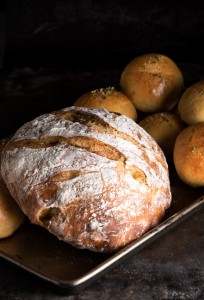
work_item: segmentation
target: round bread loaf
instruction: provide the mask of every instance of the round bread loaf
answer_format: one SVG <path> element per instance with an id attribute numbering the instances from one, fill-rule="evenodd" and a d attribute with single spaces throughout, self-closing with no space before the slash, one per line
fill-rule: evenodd
<path id="1" fill-rule="evenodd" d="M 25 219 L 25 215 L 23 213 L 20 209 L 18 205 L 11 196 L 0 174 L 0 238 L 5 238 L 10 236 L 18 229 Z M 1 158 L 1 154 L 3 149 L 8 141 L 8 139 L 1 139 L 0 142 L 0 158 Z M 0 160 L 1 163 L 1 159 Z"/>
<path id="2" fill-rule="evenodd" d="M 178 103 L 178 111 L 181 118 L 184 121 L 189 125 L 196 124 L 194 123 L 204 122 L 204 80 L 203 80 L 193 84 L 186 89 L 182 95 L 182 96 Z"/>
<path id="3" fill-rule="evenodd" d="M 174 162 L 176 170 L 178 174 L 182 181 L 191 186 L 194 187 L 204 186 L 204 121 L 203 123 L 199 123 L 191 125 L 186 128 L 178 135 L 175 143 L 174 152 Z"/>
<path id="4" fill-rule="evenodd" d="M 171 201 L 171 197 L 168 168 L 163 152 L 155 141 L 142 128 L 129 118 L 109 112 L 103 109 L 89 109 L 74 106 L 40 116 L 21 127 L 7 145 L 3 152 L 1 169 L 3 177 L 12 195 L 32 223 L 38 224 L 46 228 L 60 239 L 78 247 L 100 252 L 113 251 L 124 246 L 139 237 L 149 229 L 159 223 Z"/>
<path id="5" fill-rule="evenodd" d="M 135 58 L 125 67 L 121 74 L 120 83 L 122 90 L 133 103 L 136 109 L 146 112 L 156 112 L 170 110 L 173 108 L 180 98 L 184 85 L 184 81 L 182 73 L 179 68 L 175 63 L 175 62 L 165 55 L 154 53 L 150 53 Z"/>
<path id="6" fill-rule="evenodd" d="M 131 100 L 127 98 L 128 97 L 121 92 L 122 91 L 118 91 L 113 87 L 108 87 L 106 88 L 102 88 L 94 90 L 90 92 L 88 92 L 82 95 L 75 101 L 74 105 L 81 107 L 94 108 L 102 108 L 106 109 L 110 112 L 113 112 L 123 114 L 128 117 L 134 120 L 135 121 L 137 121 L 137 112 Z"/>
<path id="7" fill-rule="evenodd" d="M 177 136 L 186 126 L 184 122 L 182 122 L 178 114 L 170 112 L 158 112 L 160 113 L 155 113 L 148 116 L 143 119 L 139 122 L 139 125 L 149 133 L 156 141 L 163 151 L 168 161 L 172 161 L 173 157 L 173 152 L 175 141 Z"/>

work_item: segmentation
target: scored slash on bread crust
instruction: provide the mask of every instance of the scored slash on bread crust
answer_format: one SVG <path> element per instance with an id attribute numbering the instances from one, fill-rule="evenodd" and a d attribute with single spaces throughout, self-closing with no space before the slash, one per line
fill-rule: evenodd
<path id="1" fill-rule="evenodd" d="M 160 221 L 171 202 L 171 197 L 168 168 L 163 152 L 156 143 L 142 128 L 129 118 L 111 113 L 103 109 L 89 109 L 74 106 L 40 116 L 22 126 L 7 145 L 3 153 L 1 170 L 4 179 L 11 194 L 20 206 L 31 222 L 42 226 L 61 239 L 77 247 L 102 252 L 115 250 L 124 246 L 140 236 Z"/>

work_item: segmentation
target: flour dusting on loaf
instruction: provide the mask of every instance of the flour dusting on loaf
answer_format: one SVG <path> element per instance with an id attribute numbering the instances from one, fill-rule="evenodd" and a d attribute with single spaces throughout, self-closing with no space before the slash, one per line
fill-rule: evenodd
<path id="1" fill-rule="evenodd" d="M 1 170 L 2 176 L 12 196 L 33 224 L 37 224 L 45 228 L 62 240 L 71 244 L 76 247 L 102 252 L 113 251 L 122 247 L 139 237 L 152 227 L 159 223 L 171 201 L 171 197 L 168 168 L 163 152 L 156 143 L 142 128 L 129 118 L 109 112 L 103 109 L 91 109 L 73 106 L 61 110 L 40 116 L 22 126 L 8 143 L 3 152 Z"/>

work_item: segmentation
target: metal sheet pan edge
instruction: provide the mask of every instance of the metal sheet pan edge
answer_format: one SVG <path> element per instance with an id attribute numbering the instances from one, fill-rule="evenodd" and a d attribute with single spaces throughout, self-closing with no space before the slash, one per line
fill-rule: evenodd
<path id="1" fill-rule="evenodd" d="M 103 262 L 89 272 L 78 278 L 74 280 L 54 280 L 36 271 L 31 269 L 22 263 L 22 264 L 17 261 L 6 255 L 0 251 L 0 257 L 1 257 L 9 261 L 31 273 L 36 276 L 42 279 L 48 283 L 53 285 L 62 291 L 70 292 L 75 293 L 86 287 L 96 280 L 100 278 L 136 253 L 138 253 L 148 245 L 172 229 L 185 219 L 204 207 L 204 196 L 201 196 L 196 200 L 192 203 L 174 214 L 167 219 L 162 222 L 151 230 L 135 241 L 131 243 L 119 251 L 115 253 Z"/>

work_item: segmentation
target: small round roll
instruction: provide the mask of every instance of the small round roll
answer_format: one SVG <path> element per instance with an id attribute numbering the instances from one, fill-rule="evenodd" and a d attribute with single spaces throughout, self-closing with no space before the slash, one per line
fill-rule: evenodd
<path id="1" fill-rule="evenodd" d="M 25 216 L 21 210 L 20 209 L 18 205 L 13 199 L 10 194 L 0 174 L 0 238 L 5 238 L 11 236 L 20 226 L 23 222 L 25 218 Z M 8 141 L 8 139 L 4 139 L 0 140 L 0 156 L 1 158 L 1 153 L 5 145 Z"/>
<path id="2" fill-rule="evenodd" d="M 174 162 L 176 170 L 178 174 L 182 181 L 189 185 L 193 187 L 197 187 L 204 186 L 204 123 L 197 123 L 186 128 L 178 135 L 175 143 L 174 152 Z"/>
<path id="3" fill-rule="evenodd" d="M 184 85 L 184 81 L 182 73 L 178 66 L 168 57 L 164 55 L 155 53 L 150 53 L 135 58 L 126 66 L 122 72 L 120 80 L 121 89 L 133 103 L 136 109 L 146 112 L 154 113 L 155 112 L 170 110 L 174 107 L 180 98 Z"/>
<path id="4" fill-rule="evenodd" d="M 86 93 L 81 96 L 75 101 L 74 105 L 79 107 L 96 108 L 100 109 L 101 108 L 107 109 L 110 112 L 119 113 L 124 115 L 134 120 L 135 121 L 137 121 L 137 113 L 136 109 L 130 99 L 120 91 L 118 91 L 113 87 L 105 87 L 107 88 L 102 88 L 91 91 Z"/>
<path id="5" fill-rule="evenodd" d="M 204 122 L 204 80 L 203 80 L 193 84 L 186 89 L 178 103 L 178 111 L 182 120 L 186 122 L 189 125 L 196 124 L 194 123 Z"/>
<path id="6" fill-rule="evenodd" d="M 139 124 L 144 129 L 154 138 L 159 145 L 163 151 L 165 155 L 168 160 L 172 160 L 173 158 L 173 150 L 176 138 L 179 133 L 184 129 L 186 125 L 181 121 L 180 117 L 176 114 L 168 112 L 162 112 L 158 113 L 152 114 L 143 119 Z"/>

